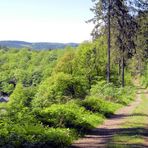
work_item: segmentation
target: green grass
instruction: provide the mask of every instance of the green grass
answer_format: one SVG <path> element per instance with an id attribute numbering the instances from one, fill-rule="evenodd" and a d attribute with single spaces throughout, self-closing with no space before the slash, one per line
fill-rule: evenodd
<path id="1" fill-rule="evenodd" d="M 108 148 L 129 148 L 133 146 L 135 146 L 142 145 L 144 141 L 142 138 L 142 136 L 138 135 L 134 135 L 132 136 L 119 134 L 117 135 L 116 135 L 112 138 L 112 142 L 111 140 L 109 144 L 108 143 Z"/>
<path id="2" fill-rule="evenodd" d="M 144 136 L 145 129 L 147 125 L 148 121 L 148 100 L 146 96 L 147 95 L 142 95 L 142 101 L 139 105 L 133 112 L 132 116 L 129 117 L 125 123 L 121 128 L 125 129 L 123 133 L 123 131 L 119 132 L 119 134 L 114 135 L 112 139 L 110 141 L 108 145 L 108 147 L 113 148 L 111 147 L 117 148 L 115 147 L 122 148 L 126 147 L 131 147 L 143 145 L 144 141 L 143 134 Z"/>

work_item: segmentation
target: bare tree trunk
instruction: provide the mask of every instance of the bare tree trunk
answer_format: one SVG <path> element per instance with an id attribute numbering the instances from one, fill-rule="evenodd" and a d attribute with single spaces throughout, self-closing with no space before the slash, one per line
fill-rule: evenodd
<path id="1" fill-rule="evenodd" d="M 110 54 L 111 42 L 111 38 L 110 25 L 110 8 L 111 10 L 110 6 L 111 4 L 110 0 L 108 0 L 109 5 L 108 10 L 108 49 L 107 54 L 108 58 L 107 71 L 107 81 L 109 84 L 110 80 Z"/>

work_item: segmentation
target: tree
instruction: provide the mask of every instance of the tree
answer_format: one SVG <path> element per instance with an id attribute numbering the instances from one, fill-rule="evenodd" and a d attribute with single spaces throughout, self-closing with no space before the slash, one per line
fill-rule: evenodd
<path id="1" fill-rule="evenodd" d="M 127 60 L 135 55 L 136 51 L 135 52 L 136 47 L 136 43 L 134 39 L 136 35 L 136 33 L 138 29 L 138 24 L 136 19 L 135 18 L 135 13 L 136 15 L 140 12 L 145 10 L 148 5 L 148 3 L 140 0 L 134 0 L 136 1 L 128 0 L 117 0 L 119 1 L 114 1 L 114 17 L 115 21 L 112 22 L 115 22 L 116 30 L 118 32 L 116 35 L 116 40 L 117 46 L 121 53 L 121 64 L 122 74 L 121 72 L 122 78 L 122 85 L 124 88 L 124 71 L 126 63 L 125 59 L 126 60 Z"/>
<path id="2" fill-rule="evenodd" d="M 18 83 L 16 86 L 15 90 L 13 92 L 10 97 L 9 105 L 11 108 L 11 109 L 15 110 L 16 109 L 20 110 L 24 107 L 25 107 L 26 102 L 27 104 L 27 98 L 26 93 L 21 83 Z"/>
<path id="3" fill-rule="evenodd" d="M 96 48 L 94 44 L 88 43 L 84 43 L 79 46 L 77 51 L 76 54 L 74 62 L 74 74 L 75 76 L 80 78 L 81 81 L 82 79 L 85 83 L 87 88 L 90 89 L 91 87 L 91 86 L 97 78 L 95 77 L 99 76 L 100 73 L 99 68 L 99 51 L 97 50 L 100 50 Z M 98 47 L 101 48 L 103 47 Z"/>
<path id="4" fill-rule="evenodd" d="M 95 6 L 91 9 L 92 13 L 93 11 L 95 15 L 93 19 L 92 19 L 87 22 L 91 22 L 92 21 L 95 25 L 95 26 L 92 32 L 92 35 L 94 39 L 99 38 L 97 37 L 101 34 L 100 33 L 98 29 L 99 28 L 101 28 L 102 24 L 107 26 L 108 30 L 107 33 L 108 38 L 108 42 L 107 45 L 108 43 L 107 58 L 107 81 L 109 84 L 110 80 L 110 57 L 111 41 L 111 22 L 110 24 L 111 16 L 111 9 L 112 5 L 111 4 L 111 0 L 93 0 L 91 1 L 95 2 Z"/>
<path id="5" fill-rule="evenodd" d="M 108 59 L 107 72 L 107 81 L 109 84 L 110 80 L 110 56 L 111 42 L 111 38 L 110 40 L 111 36 L 111 29 L 110 25 L 111 27 L 110 20 L 111 16 L 110 18 L 111 12 L 111 0 L 108 0 L 108 6 L 109 4 L 108 9 L 108 52 L 107 56 L 108 54 Z"/>
<path id="6" fill-rule="evenodd" d="M 95 13 L 95 17 L 89 21 L 93 21 L 96 24 L 93 31 L 93 36 L 94 34 L 96 38 L 97 37 L 99 36 L 99 30 L 102 23 L 106 29 L 104 30 L 108 30 L 108 56 L 107 75 L 107 80 L 109 83 L 110 75 L 110 55 L 111 41 L 113 41 L 111 38 L 111 31 L 113 35 L 112 39 L 113 38 L 115 38 L 116 48 L 118 49 L 121 56 L 118 58 L 120 59 L 122 72 L 121 71 L 122 79 L 122 86 L 124 86 L 124 74 L 125 64 L 125 60 L 126 56 L 128 58 L 132 57 L 135 51 L 133 50 L 135 46 L 135 44 L 133 38 L 135 34 L 137 26 L 135 19 L 133 15 L 133 12 L 137 10 L 144 9 L 145 3 L 138 0 L 134 1 L 135 5 L 134 6 L 133 1 L 129 0 L 110 0 L 106 1 L 102 0 L 93 0 L 94 3 L 95 1 L 95 6 L 91 10 Z M 120 68 L 120 64 L 119 62 L 119 66 Z"/>
<path id="7" fill-rule="evenodd" d="M 144 12 L 139 12 L 139 13 L 136 19 L 137 19 L 138 24 L 138 28 L 136 40 L 135 39 L 136 43 L 136 53 L 135 57 L 137 60 L 137 65 L 134 66 L 137 68 L 137 72 L 141 74 L 142 74 L 145 68 L 145 63 L 148 62 L 147 60 L 148 58 L 148 35 L 147 37 L 148 33 L 148 29 L 147 25 L 148 19 L 148 11 L 142 11 Z"/>
<path id="8" fill-rule="evenodd" d="M 58 72 L 62 72 L 70 74 L 73 74 L 74 70 L 74 64 L 73 64 L 75 56 L 75 51 L 71 50 L 68 50 L 60 59 L 57 64 L 55 68 L 54 67 L 54 72 L 57 73 Z"/>
<path id="9" fill-rule="evenodd" d="M 68 101 L 75 98 L 81 98 L 85 96 L 86 94 L 86 89 L 83 88 L 85 88 L 81 82 L 77 77 L 73 77 L 72 75 L 63 73 L 64 72 L 60 72 L 56 74 L 55 74 L 48 78 L 43 81 L 39 86 L 39 88 L 32 103 L 33 107 L 36 108 L 41 108 L 50 106 L 52 104 L 67 102 Z"/>

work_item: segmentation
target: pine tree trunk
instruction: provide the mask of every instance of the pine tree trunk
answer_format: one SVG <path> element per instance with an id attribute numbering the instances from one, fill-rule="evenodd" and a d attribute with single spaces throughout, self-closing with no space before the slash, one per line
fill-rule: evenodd
<path id="1" fill-rule="evenodd" d="M 125 85 L 124 78 L 124 71 L 125 67 L 124 60 L 124 50 L 123 48 L 122 59 L 122 87 L 126 86 Z"/>
<path id="2" fill-rule="evenodd" d="M 109 84 L 110 80 L 110 52 L 111 42 L 111 38 L 110 25 L 110 0 L 108 0 L 109 5 L 108 10 L 108 50 L 107 54 L 108 58 L 107 71 L 107 81 Z"/>
<path id="3" fill-rule="evenodd" d="M 119 60 L 118 65 L 118 75 L 120 78 L 121 70 L 121 60 Z"/>

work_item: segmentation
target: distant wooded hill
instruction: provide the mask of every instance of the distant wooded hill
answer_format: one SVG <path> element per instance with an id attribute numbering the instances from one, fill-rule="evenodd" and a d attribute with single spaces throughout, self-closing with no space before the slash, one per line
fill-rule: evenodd
<path id="1" fill-rule="evenodd" d="M 67 46 L 77 47 L 78 45 L 78 43 L 59 43 L 43 42 L 35 42 L 35 43 L 20 41 L 0 41 L 0 45 L 1 47 L 16 48 L 27 48 L 39 50 L 48 49 L 54 49 L 65 48 Z"/>

